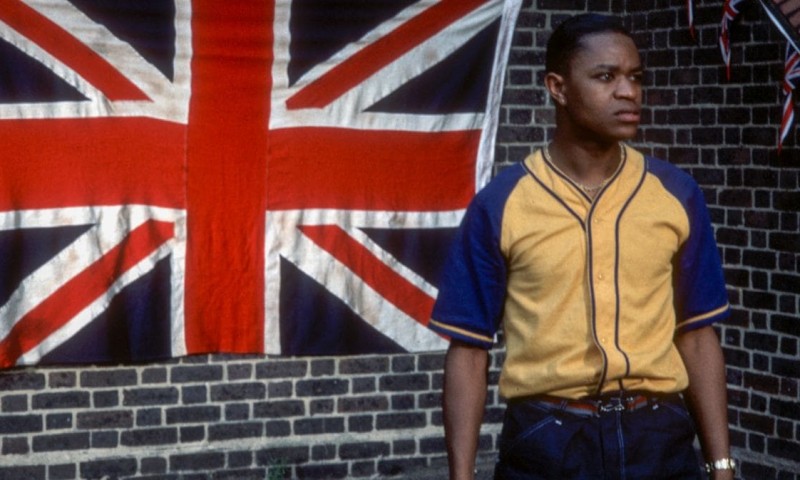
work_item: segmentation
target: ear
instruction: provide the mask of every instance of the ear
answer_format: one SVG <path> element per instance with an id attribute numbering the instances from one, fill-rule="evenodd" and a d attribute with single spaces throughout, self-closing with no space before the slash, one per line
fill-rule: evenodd
<path id="1" fill-rule="evenodd" d="M 562 106 L 566 105 L 565 84 L 563 76 L 553 72 L 548 72 L 544 79 L 545 85 L 550 94 L 551 97 L 556 104 Z"/>

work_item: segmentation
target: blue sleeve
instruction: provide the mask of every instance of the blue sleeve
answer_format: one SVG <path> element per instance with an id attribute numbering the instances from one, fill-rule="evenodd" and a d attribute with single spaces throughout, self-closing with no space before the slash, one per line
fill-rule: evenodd
<path id="1" fill-rule="evenodd" d="M 439 290 L 429 326 L 434 331 L 469 344 L 489 349 L 493 346 L 495 334 L 500 325 L 506 293 L 507 265 L 500 247 L 502 212 L 505 201 L 518 176 L 514 175 L 504 175 L 480 193 L 469 206 L 448 255 L 439 285 Z"/>
<path id="2" fill-rule="evenodd" d="M 702 191 L 695 181 L 687 174 L 664 162 L 660 164 L 656 163 L 656 170 L 674 169 L 671 175 L 659 175 L 667 188 L 677 197 L 684 207 L 689 221 L 689 237 L 679 250 L 675 263 L 675 303 L 678 330 L 682 332 L 700 328 L 725 319 L 729 314 L 730 306 L 719 252 L 709 214 Z"/>

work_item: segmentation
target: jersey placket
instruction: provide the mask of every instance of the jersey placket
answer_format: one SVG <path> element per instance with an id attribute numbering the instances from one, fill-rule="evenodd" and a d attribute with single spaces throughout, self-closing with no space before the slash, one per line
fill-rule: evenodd
<path id="1" fill-rule="evenodd" d="M 592 205 L 585 220 L 587 248 L 587 279 L 590 296 L 590 319 L 595 342 L 602 355 L 604 362 L 597 390 L 601 391 L 608 378 L 619 378 L 625 375 L 627 368 L 627 360 L 619 345 L 619 324 L 618 319 L 619 297 L 617 277 L 618 245 L 619 240 L 616 230 L 617 215 L 611 210 L 601 208 L 602 191 Z"/>

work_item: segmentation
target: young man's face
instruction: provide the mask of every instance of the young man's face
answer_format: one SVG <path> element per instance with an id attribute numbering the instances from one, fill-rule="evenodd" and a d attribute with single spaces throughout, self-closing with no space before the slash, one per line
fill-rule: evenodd
<path id="1" fill-rule="evenodd" d="M 568 71 L 564 74 L 563 95 L 566 114 L 561 120 L 569 122 L 572 131 L 583 138 L 601 142 L 619 141 L 633 138 L 636 134 L 640 119 L 640 111 L 642 95 L 642 66 L 637 48 L 630 38 L 618 33 L 609 32 L 589 35 L 583 38 L 581 42 L 582 48 L 577 51 L 569 63 Z"/>

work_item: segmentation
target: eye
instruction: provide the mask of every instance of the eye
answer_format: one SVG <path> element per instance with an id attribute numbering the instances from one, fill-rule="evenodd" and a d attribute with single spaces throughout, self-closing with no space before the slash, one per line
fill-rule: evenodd
<path id="1" fill-rule="evenodd" d="M 632 74 L 629 78 L 631 82 L 638 83 L 642 83 L 643 79 L 643 73 L 639 72 L 641 73 L 636 73 Z"/>
<path id="2" fill-rule="evenodd" d="M 610 72 L 602 72 L 597 75 L 596 78 L 602 81 L 606 82 L 610 81 L 614 79 L 614 75 Z"/>

